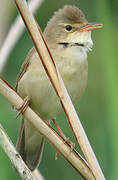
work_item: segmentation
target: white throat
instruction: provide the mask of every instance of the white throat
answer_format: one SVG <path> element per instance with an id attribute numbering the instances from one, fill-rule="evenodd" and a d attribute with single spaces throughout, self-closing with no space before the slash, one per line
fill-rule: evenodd
<path id="1" fill-rule="evenodd" d="M 81 50 L 83 48 L 83 50 L 87 52 L 87 51 L 92 50 L 93 42 L 91 38 L 91 31 L 87 31 L 83 32 L 78 32 L 80 33 L 76 32 L 72 34 L 69 34 L 68 38 L 65 40 L 69 43 L 73 43 L 74 44 L 78 43 L 79 44 L 83 44 L 83 47 L 81 47 L 80 45 Z"/>
<path id="2" fill-rule="evenodd" d="M 61 54 L 59 55 L 63 54 L 63 57 L 68 55 L 68 57 L 73 57 L 73 59 L 78 59 L 76 60 L 80 62 L 78 63 L 80 63 L 86 60 L 87 58 L 87 52 L 91 50 L 92 50 L 93 42 L 91 38 L 91 31 L 88 31 L 84 32 L 79 32 L 81 33 L 76 32 L 73 34 L 69 34 L 68 38 L 60 43 L 59 44 L 58 49 L 59 47 L 58 51 L 59 50 Z"/>

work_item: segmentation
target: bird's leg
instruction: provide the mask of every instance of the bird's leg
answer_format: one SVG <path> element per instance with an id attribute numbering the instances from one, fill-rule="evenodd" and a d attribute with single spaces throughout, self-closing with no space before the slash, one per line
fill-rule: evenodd
<path id="1" fill-rule="evenodd" d="M 58 124 L 55 119 L 52 119 L 53 122 L 59 133 L 64 140 L 67 139 L 63 132 Z"/>
<path id="2" fill-rule="evenodd" d="M 74 148 L 75 144 L 71 141 L 70 141 L 68 137 L 67 139 L 60 127 L 55 119 L 53 118 L 52 120 L 59 133 L 64 140 L 66 144 L 67 143 L 70 147 L 71 148 L 70 153 L 71 153 Z M 59 152 L 56 152 L 55 159 L 57 159 L 59 154 Z"/>
<path id="3" fill-rule="evenodd" d="M 23 114 L 27 108 L 29 104 L 30 99 L 29 98 L 27 95 L 24 99 L 23 103 L 19 109 L 16 109 L 19 111 L 16 116 L 16 118 L 21 114 Z"/>

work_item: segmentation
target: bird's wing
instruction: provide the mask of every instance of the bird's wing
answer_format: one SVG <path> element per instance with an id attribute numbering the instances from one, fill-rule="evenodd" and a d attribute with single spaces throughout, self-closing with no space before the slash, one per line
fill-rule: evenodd
<path id="1" fill-rule="evenodd" d="M 29 52 L 23 64 L 22 65 L 16 80 L 15 87 L 16 92 L 17 90 L 18 84 L 19 80 L 20 80 L 27 70 L 30 64 L 30 58 L 34 52 L 35 51 L 36 51 L 34 47 L 29 51 Z"/>
<path id="2" fill-rule="evenodd" d="M 39 164 L 40 163 L 43 151 L 44 143 L 44 137 L 34 128 L 32 124 L 23 117 L 21 123 L 19 130 L 19 133 L 16 145 L 17 152 L 18 151 L 25 162 L 30 169 L 31 170 L 33 171 Z M 26 136 L 25 132 L 27 127 L 25 124 L 26 121 L 28 123 L 29 133 L 28 137 L 27 138 L 27 142 L 25 142 L 26 137 L 24 136 Z M 30 131 L 31 129 L 31 133 Z M 33 146 L 33 150 L 32 148 Z"/>

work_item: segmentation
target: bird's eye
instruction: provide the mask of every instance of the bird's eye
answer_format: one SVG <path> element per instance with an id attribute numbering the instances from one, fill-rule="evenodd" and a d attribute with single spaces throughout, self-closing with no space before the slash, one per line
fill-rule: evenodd
<path id="1" fill-rule="evenodd" d="M 72 30 L 72 26 L 70 25 L 66 25 L 65 28 L 67 31 L 71 31 Z"/>

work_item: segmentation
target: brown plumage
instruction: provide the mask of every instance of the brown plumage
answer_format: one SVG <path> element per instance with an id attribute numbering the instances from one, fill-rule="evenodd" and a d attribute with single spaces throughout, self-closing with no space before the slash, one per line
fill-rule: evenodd
<path id="1" fill-rule="evenodd" d="M 81 10 L 74 6 L 64 6 L 64 9 L 59 9 L 50 20 L 47 25 L 44 31 L 44 35 L 55 62 L 61 74 L 63 80 L 71 98 L 73 103 L 78 102 L 84 91 L 86 87 L 88 76 L 88 72 L 87 51 L 91 49 L 92 45 L 93 45 L 91 37 L 91 30 L 97 27 L 95 24 L 86 24 L 88 23 L 84 15 Z M 33 47 L 29 52 L 21 68 L 20 72 L 16 81 L 16 90 L 22 98 L 28 97 L 30 101 L 30 105 L 43 119 L 47 120 L 51 120 L 52 118 L 57 117 L 59 113 L 63 112 L 60 103 L 60 101 L 49 80 L 35 48 Z M 44 141 L 44 137 L 39 133 L 27 119 L 23 119 L 21 123 L 21 127 L 19 136 L 17 144 L 17 148 L 21 155 L 24 160 L 30 169 L 33 170 L 36 168 L 40 161 L 42 153 Z M 84 26 L 84 30 L 80 31 L 83 26 Z"/>
<path id="2" fill-rule="evenodd" d="M 56 22 L 61 23 L 66 23 L 64 22 L 74 24 L 78 23 L 80 24 L 87 23 L 87 21 L 83 13 L 80 9 L 75 6 L 71 6 L 71 5 L 69 6 L 65 5 L 64 8 L 60 9 L 56 12 L 55 12 L 53 17 L 50 19 L 49 23 L 52 21 L 56 23 Z"/>

